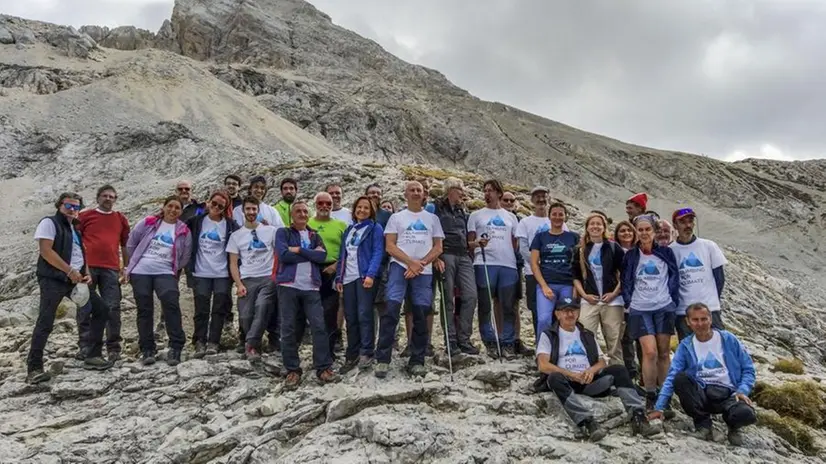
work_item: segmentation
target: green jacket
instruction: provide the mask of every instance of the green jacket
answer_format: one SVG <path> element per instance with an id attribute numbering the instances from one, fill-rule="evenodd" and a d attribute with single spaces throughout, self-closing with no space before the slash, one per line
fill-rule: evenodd
<path id="1" fill-rule="evenodd" d="M 286 202 L 282 199 L 273 205 L 274 208 L 279 214 L 286 227 L 291 227 L 291 216 L 290 212 L 291 204 Z"/>

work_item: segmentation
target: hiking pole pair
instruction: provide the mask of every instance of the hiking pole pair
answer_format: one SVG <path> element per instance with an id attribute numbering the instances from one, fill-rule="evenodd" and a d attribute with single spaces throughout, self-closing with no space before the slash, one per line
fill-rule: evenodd
<path id="1" fill-rule="evenodd" d="M 449 331 L 448 318 L 445 303 L 444 280 L 444 273 L 441 273 L 439 280 L 439 284 L 441 307 L 441 312 L 443 316 L 444 324 L 444 329 L 445 342 L 447 349 L 448 360 L 451 382 L 454 382 L 454 374 L 452 364 L 452 356 L 449 337 Z"/>
<path id="2" fill-rule="evenodd" d="M 498 335 L 498 329 L 496 323 L 496 317 L 491 290 L 488 268 L 486 260 L 485 247 L 480 247 L 487 287 L 487 291 L 490 304 L 490 316 L 497 347 L 498 358 L 501 364 L 502 362 L 502 354 L 499 336 Z M 484 240 L 488 240 L 488 235 L 483 233 L 480 237 Z"/>

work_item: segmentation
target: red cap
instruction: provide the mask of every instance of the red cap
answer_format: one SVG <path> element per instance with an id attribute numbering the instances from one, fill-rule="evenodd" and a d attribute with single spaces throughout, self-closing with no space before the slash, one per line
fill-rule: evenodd
<path id="1" fill-rule="evenodd" d="M 643 193 L 638 193 L 629 198 L 626 203 L 631 202 L 635 203 L 640 206 L 644 210 L 646 211 L 648 198 L 646 192 L 641 192 Z"/>

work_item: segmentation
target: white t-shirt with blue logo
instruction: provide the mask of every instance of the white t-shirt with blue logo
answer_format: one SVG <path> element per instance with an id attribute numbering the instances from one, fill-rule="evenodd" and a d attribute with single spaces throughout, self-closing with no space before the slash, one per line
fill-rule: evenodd
<path id="1" fill-rule="evenodd" d="M 263 225 L 265 220 L 267 224 L 276 228 L 286 227 L 279 213 L 271 206 L 265 203 L 259 203 L 259 213 L 256 220 Z M 243 209 L 243 203 L 233 209 L 233 218 L 240 227 L 243 227 L 245 223 L 245 217 Z"/>
<path id="2" fill-rule="evenodd" d="M 649 255 L 641 254 L 639 262 L 635 271 L 635 283 L 630 309 L 632 310 L 644 312 L 660 310 L 673 303 L 668 288 L 668 271 L 667 264 L 662 260 L 653 254 Z"/>
<path id="3" fill-rule="evenodd" d="M 360 278 L 358 255 L 358 248 L 364 234 L 366 227 L 358 229 L 353 227 L 345 239 L 345 243 L 343 244 L 346 248 L 346 258 L 345 271 L 343 281 L 344 286 Z"/>
<path id="4" fill-rule="evenodd" d="M 444 233 L 439 220 L 437 216 L 424 210 L 414 213 L 406 209 L 393 214 L 388 221 L 385 234 L 397 234 L 396 245 L 409 257 L 416 260 L 421 260 L 429 253 L 433 246 L 433 238 L 439 238 L 444 239 Z M 432 263 L 424 267 L 422 274 L 427 275 L 432 274 Z M 400 265 L 406 269 L 406 265 L 392 256 L 391 261 Z"/>
<path id="5" fill-rule="evenodd" d="M 294 288 L 299 290 L 310 291 L 318 290 L 319 288 L 312 280 L 312 268 L 317 265 L 309 261 L 305 261 L 297 264 L 296 266 L 295 277 L 292 283 L 283 283 L 279 285 Z M 311 243 L 308 229 L 300 230 L 301 249 L 311 249 Z"/>
<path id="6" fill-rule="evenodd" d="M 721 305 L 712 270 L 728 263 L 723 253 L 715 242 L 697 237 L 692 243 L 684 245 L 674 242 L 670 246 L 674 253 L 678 264 L 680 279 L 680 304 L 677 308 L 677 314 L 685 315 L 687 307 L 694 303 L 705 303 L 711 311 L 721 311 Z"/>
<path id="7" fill-rule="evenodd" d="M 231 234 L 226 246 L 226 252 L 237 254 L 241 262 L 239 268 L 240 275 L 242 279 L 257 277 L 264 277 L 271 276 L 273 272 L 276 228 L 268 225 L 258 224 L 255 229 L 243 227 Z"/>
<path id="8" fill-rule="evenodd" d="M 533 275 L 530 264 L 530 245 L 537 233 L 548 232 L 550 229 L 550 219 L 546 216 L 541 217 L 532 215 L 522 219 L 517 226 L 515 236 L 519 239 L 525 239 L 527 244 L 525 251 L 520 248 L 520 252 L 525 260 L 526 264 L 524 270 L 525 275 Z"/>
<path id="9" fill-rule="evenodd" d="M 601 258 L 601 253 L 602 243 L 593 243 L 591 251 L 588 257 L 588 264 L 593 275 L 600 297 L 604 294 L 603 283 L 603 268 Z"/>
<path id="10" fill-rule="evenodd" d="M 468 220 L 467 228 L 468 232 L 475 232 L 477 241 L 487 235 L 489 241 L 485 249 L 486 264 L 490 266 L 501 266 L 516 269 L 516 257 L 513 242 L 518 224 L 518 220 L 513 214 L 502 208 L 497 209 L 483 208 L 472 213 Z M 483 265 L 482 249 L 478 246 L 475 250 L 474 265 Z"/>
<path id="11" fill-rule="evenodd" d="M 568 332 L 559 326 L 558 333 L 559 355 L 557 365 L 559 367 L 575 373 L 580 373 L 590 368 L 591 366 L 588 360 L 587 353 L 582 343 L 580 330 L 576 327 L 573 332 Z M 550 356 L 552 351 L 552 347 L 550 341 L 545 333 L 542 333 L 536 348 L 536 354 L 546 354 Z M 602 356 L 601 350 L 597 344 L 598 356 Z"/>
<path id="12" fill-rule="evenodd" d="M 226 246 L 225 242 L 226 238 L 226 220 L 222 218 L 218 223 L 205 216 L 202 223 L 200 236 L 196 238 L 198 241 L 198 251 L 195 259 L 193 276 L 203 278 L 227 278 L 229 274 L 227 260 L 227 256 L 225 250 Z"/>
<path id="13" fill-rule="evenodd" d="M 143 275 L 163 275 L 167 274 L 172 275 L 173 251 L 176 224 L 172 224 L 162 221 L 160 226 L 155 233 L 148 246 L 137 264 L 132 271 L 132 274 Z"/>
<path id="14" fill-rule="evenodd" d="M 723 386 L 734 390 L 735 388 L 731 381 L 725 361 L 724 353 L 722 343 L 722 338 L 719 333 L 715 329 L 711 339 L 705 342 L 700 342 L 696 337 L 693 337 L 693 347 L 697 357 L 698 367 L 697 375 L 704 383 L 709 384 Z"/>
<path id="15" fill-rule="evenodd" d="M 74 227 L 70 223 L 70 227 L 72 235 L 72 248 L 70 261 L 69 263 L 72 269 L 79 271 L 82 271 L 84 266 L 84 259 L 80 243 L 80 239 L 78 234 Z M 55 241 L 56 231 L 54 223 L 51 218 L 44 218 L 38 225 L 35 232 L 35 240 L 44 239 Z"/>

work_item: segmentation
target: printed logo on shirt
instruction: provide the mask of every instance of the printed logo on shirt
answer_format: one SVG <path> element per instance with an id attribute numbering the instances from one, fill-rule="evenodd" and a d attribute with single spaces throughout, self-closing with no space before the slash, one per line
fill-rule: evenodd
<path id="1" fill-rule="evenodd" d="M 696 256 L 693 252 L 690 252 L 688 256 L 687 256 L 682 259 L 679 267 L 681 270 L 687 268 L 700 268 L 704 266 L 704 263 L 698 258 Z"/>
<path id="2" fill-rule="evenodd" d="M 724 367 L 720 361 L 716 357 L 712 352 L 708 352 L 705 358 L 701 364 L 701 370 L 709 370 L 720 369 Z"/>
<path id="3" fill-rule="evenodd" d="M 258 239 L 255 235 L 252 240 L 250 242 L 247 250 L 249 251 L 256 250 L 265 250 L 267 249 L 266 244 Z"/>
<path id="4" fill-rule="evenodd" d="M 160 234 L 156 234 L 153 238 L 154 241 L 158 242 L 163 245 L 172 247 L 174 240 L 169 231 L 164 232 L 166 233 Z"/>
<path id="5" fill-rule="evenodd" d="M 568 347 L 564 355 L 565 356 L 573 356 L 577 355 L 588 356 L 584 348 L 579 340 L 574 340 Z"/>
<path id="6" fill-rule="evenodd" d="M 536 234 L 537 234 L 550 231 L 550 226 L 548 223 L 544 223 L 536 229 Z"/>
<path id="7" fill-rule="evenodd" d="M 427 232 L 428 230 L 426 225 L 425 225 L 421 219 L 417 219 L 416 221 L 408 225 L 407 229 L 405 230 L 412 231 L 420 231 Z"/>
<path id="8" fill-rule="evenodd" d="M 362 234 L 357 233 L 359 232 L 354 232 L 350 241 L 349 245 L 351 246 L 355 246 L 355 247 L 359 246 L 361 242 Z"/>
<path id="9" fill-rule="evenodd" d="M 648 275 L 659 275 L 660 273 L 656 265 L 652 260 L 648 260 L 641 268 L 638 274 L 639 276 Z"/>
<path id="10" fill-rule="evenodd" d="M 487 223 L 488 226 L 505 227 L 506 227 L 506 224 L 502 218 L 498 215 L 492 217 Z"/>
<path id="11" fill-rule="evenodd" d="M 309 239 L 306 239 L 306 241 L 303 237 L 301 240 L 301 247 L 305 249 L 310 249 L 311 244 Z"/>
<path id="12" fill-rule="evenodd" d="M 564 244 L 554 243 L 550 251 L 552 253 L 564 253 L 566 248 Z"/>
<path id="13" fill-rule="evenodd" d="M 597 254 L 592 257 L 589 260 L 590 263 L 595 266 L 600 266 L 602 265 L 601 260 L 601 254 Z"/>
<path id="14" fill-rule="evenodd" d="M 264 220 L 263 214 L 260 211 L 256 217 L 256 221 L 260 223 L 262 223 Z"/>
<path id="15" fill-rule="evenodd" d="M 213 227 L 210 231 L 202 233 L 200 237 L 200 238 L 212 241 L 218 242 L 222 241 L 221 240 L 220 234 L 217 227 Z"/>

